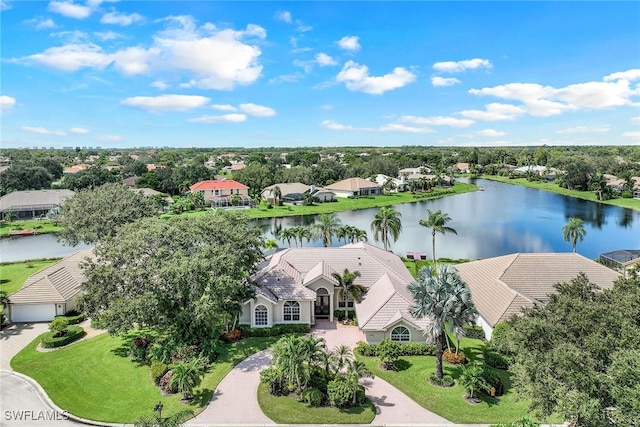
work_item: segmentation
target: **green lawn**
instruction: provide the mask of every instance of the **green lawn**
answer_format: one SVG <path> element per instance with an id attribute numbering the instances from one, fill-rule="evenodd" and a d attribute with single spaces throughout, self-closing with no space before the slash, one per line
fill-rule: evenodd
<path id="1" fill-rule="evenodd" d="M 13 369 L 33 378 L 43 387 L 54 402 L 60 407 L 75 415 L 92 420 L 116 423 L 131 423 L 144 414 L 150 415 L 155 404 L 161 401 L 164 406 L 163 415 L 169 416 L 179 410 L 189 407 L 197 414 L 207 406 L 215 388 L 232 367 L 248 356 L 273 344 L 279 337 L 267 338 L 249 338 L 224 348 L 218 359 L 206 374 L 200 387 L 195 390 L 195 399 L 189 406 L 179 403 L 180 394 L 165 397 L 161 396 L 160 390 L 151 383 L 149 366 L 139 364 L 124 356 L 123 339 L 105 334 L 52 352 L 43 353 L 36 350 L 39 337 L 35 340 L 13 358 L 11 364 Z"/>
<path id="2" fill-rule="evenodd" d="M 455 423 L 504 423 L 517 420 L 528 414 L 528 401 L 518 399 L 510 381 L 511 374 L 507 371 L 498 371 L 502 378 L 505 385 L 505 394 L 495 402 L 489 397 L 484 396 L 482 402 L 478 404 L 467 403 L 463 398 L 466 392 L 464 388 L 458 384 L 449 388 L 442 388 L 434 386 L 428 383 L 427 379 L 435 370 L 435 357 L 425 356 L 418 356 L 402 357 L 399 364 L 400 370 L 396 371 L 384 371 L 379 368 L 380 361 L 376 358 L 358 356 L 372 373 L 398 388 L 423 407 Z M 485 344 L 481 341 L 463 338 L 461 347 L 471 362 L 475 361 L 482 362 L 482 348 Z M 445 374 L 451 375 L 455 379 L 459 378 L 462 368 L 444 363 Z M 548 420 L 557 422 L 559 420 Z"/>
<path id="3" fill-rule="evenodd" d="M 59 258 L 54 259 L 36 260 L 23 262 L 7 263 L 0 264 L 0 290 L 4 291 L 9 295 L 15 292 L 21 288 L 28 277 L 33 274 L 47 267 L 56 262 Z"/>
<path id="4" fill-rule="evenodd" d="M 263 203 L 257 208 L 247 209 L 243 210 L 252 218 L 263 218 L 308 215 L 356 210 L 401 204 L 433 199 L 459 194 L 465 193 L 477 190 L 477 186 L 464 183 L 455 182 L 453 189 L 435 189 L 430 192 L 420 193 L 416 195 L 409 192 L 399 193 L 377 196 L 370 198 L 360 198 L 356 199 L 338 198 L 336 202 L 317 203 L 312 206 L 294 206 L 288 205 L 276 207 L 270 209 Z M 186 212 L 181 215 L 198 215 L 211 213 L 210 209 L 205 210 Z"/>
<path id="5" fill-rule="evenodd" d="M 368 424 L 372 422 L 376 413 L 375 407 L 370 401 L 368 404 L 355 408 L 341 409 L 330 407 L 313 407 L 303 402 L 299 402 L 293 398 L 285 396 L 273 396 L 268 391 L 268 385 L 261 383 L 258 389 L 258 402 L 265 415 L 278 424 Z"/>
<path id="6" fill-rule="evenodd" d="M 570 190 L 565 188 L 560 187 L 554 183 L 541 182 L 535 181 L 531 182 L 524 178 L 511 179 L 507 177 L 497 176 L 490 175 L 492 176 L 482 176 L 482 178 L 505 183 L 533 188 L 590 201 L 613 205 L 636 210 L 640 210 L 640 200 L 631 198 L 617 198 L 605 201 L 599 201 L 595 192 L 587 191 Z"/>
<path id="7" fill-rule="evenodd" d="M 56 233 L 61 229 L 52 222 L 47 220 L 17 220 L 10 223 L 4 221 L 0 222 L 0 237 L 8 237 L 11 230 L 34 230 L 37 234 Z"/>

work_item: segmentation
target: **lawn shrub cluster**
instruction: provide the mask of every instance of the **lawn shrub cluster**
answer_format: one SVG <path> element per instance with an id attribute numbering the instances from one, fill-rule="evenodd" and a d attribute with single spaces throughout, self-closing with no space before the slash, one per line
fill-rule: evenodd
<path id="1" fill-rule="evenodd" d="M 464 328 L 465 334 L 464 336 L 471 339 L 486 340 L 485 334 L 483 329 L 479 326 L 471 326 L 465 325 Z"/>
<path id="2" fill-rule="evenodd" d="M 81 338 L 85 335 L 84 329 L 81 327 L 76 325 L 72 325 L 66 327 L 64 334 L 59 336 L 54 336 L 59 332 L 54 332 L 54 331 L 46 333 L 41 339 L 41 346 L 44 348 L 56 348 L 67 345 Z"/>
<path id="3" fill-rule="evenodd" d="M 508 423 L 496 424 L 491 425 L 491 427 L 538 427 L 541 425 L 540 424 L 530 419 L 530 417 L 526 416 L 525 417 L 517 421 L 512 422 Z"/>
<path id="4" fill-rule="evenodd" d="M 85 315 L 81 313 L 79 314 L 75 312 L 69 312 L 63 316 L 56 316 L 56 319 L 60 318 L 65 319 L 66 319 L 69 325 L 77 324 L 82 322 L 86 319 Z"/>
<path id="5" fill-rule="evenodd" d="M 226 332 L 223 333 L 220 338 L 222 342 L 228 343 L 232 343 L 237 341 L 241 339 L 242 335 L 242 331 L 238 329 L 233 329 L 232 331 Z"/>
<path id="6" fill-rule="evenodd" d="M 166 373 L 169 369 L 169 366 L 165 364 L 160 361 L 152 361 L 150 370 L 152 382 L 157 385 L 159 384 L 160 380 Z"/>
<path id="7" fill-rule="evenodd" d="M 504 394 L 504 384 L 499 374 L 493 369 L 487 366 L 482 366 L 482 376 L 488 385 L 489 386 L 485 388 L 481 388 L 481 391 L 490 396 L 492 395 L 492 388 L 494 397 L 501 396 Z"/>
<path id="8" fill-rule="evenodd" d="M 512 356 L 505 356 L 496 351 L 494 348 L 488 345 L 483 349 L 483 353 L 484 361 L 487 365 L 493 368 L 504 370 L 508 370 L 512 360 Z"/>
<path id="9" fill-rule="evenodd" d="M 332 406 L 342 408 L 356 405 L 364 403 L 365 399 L 364 388 L 363 386 L 358 386 L 358 390 L 356 393 L 355 405 L 353 401 L 353 387 L 346 378 L 338 377 L 327 384 L 327 395 Z"/>
<path id="10" fill-rule="evenodd" d="M 354 320 L 356 319 L 356 315 L 355 310 L 345 310 L 337 309 L 339 310 L 334 310 L 334 318 L 339 321 L 343 321 L 346 319 L 350 320 Z"/>
<path id="11" fill-rule="evenodd" d="M 443 354 L 443 361 L 451 364 L 458 365 L 462 365 L 467 364 L 468 361 L 466 356 L 461 350 L 457 352 L 446 349 Z"/>
<path id="12" fill-rule="evenodd" d="M 316 388 L 311 387 L 306 389 L 301 395 L 301 400 L 307 403 L 311 406 L 318 407 L 322 405 L 324 397 L 324 393 L 320 390 Z"/>
<path id="13" fill-rule="evenodd" d="M 451 387 L 455 385 L 455 382 L 452 376 L 448 375 L 444 375 L 442 379 L 437 378 L 433 372 L 428 378 L 429 383 L 436 386 L 441 387 Z"/>
<path id="14" fill-rule="evenodd" d="M 271 337 L 288 334 L 309 333 L 310 331 L 310 324 L 277 324 L 272 327 L 264 328 L 255 328 L 242 325 L 238 327 L 242 334 L 242 337 Z"/>
<path id="15" fill-rule="evenodd" d="M 404 344 L 399 344 L 400 357 L 407 356 L 435 356 L 436 350 L 435 345 L 431 345 L 424 343 L 419 343 L 412 342 Z M 369 344 L 363 341 L 359 341 L 354 351 L 363 356 L 370 357 L 377 357 L 377 344 Z"/>

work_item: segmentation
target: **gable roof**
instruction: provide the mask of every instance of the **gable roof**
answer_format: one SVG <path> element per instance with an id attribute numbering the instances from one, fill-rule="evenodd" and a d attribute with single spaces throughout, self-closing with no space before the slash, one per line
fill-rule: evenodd
<path id="1" fill-rule="evenodd" d="M 513 254 L 455 265 L 460 276 L 469 286 L 473 301 L 479 313 L 492 327 L 514 314 L 520 313 L 522 308 L 548 303 L 550 295 L 556 292 L 555 284 L 569 282 L 583 272 L 591 282 L 602 288 L 609 289 L 620 274 L 608 268 L 576 253 L 525 253 L 523 254 Z"/>
<path id="2" fill-rule="evenodd" d="M 54 190 L 51 189 L 47 190 L 15 191 L 0 197 L 0 211 L 4 211 L 19 210 L 32 207 L 50 208 L 61 205 L 67 199 L 75 195 L 75 191 L 64 189 L 58 189 Z"/>
<path id="3" fill-rule="evenodd" d="M 326 186 L 326 189 L 332 190 L 343 191 L 356 191 L 362 189 L 379 188 L 379 184 L 357 177 L 355 178 L 350 178 L 342 180 L 330 185 Z"/>
<path id="4" fill-rule="evenodd" d="M 202 191 L 228 189 L 249 189 L 249 187 L 234 180 L 228 179 L 222 180 L 209 180 L 201 181 L 190 186 L 190 190 L 195 191 Z"/>
<path id="5" fill-rule="evenodd" d="M 85 281 L 85 277 L 80 265 L 83 260 L 88 257 L 93 258 L 93 251 L 90 249 L 77 252 L 28 277 L 22 288 L 9 297 L 10 304 L 23 304 L 44 303 L 48 302 L 55 303 L 67 302 L 80 292 L 80 286 Z"/>
<path id="6" fill-rule="evenodd" d="M 274 191 L 275 187 L 279 187 L 283 196 L 290 194 L 302 194 L 306 192 L 311 191 L 311 186 L 301 183 L 297 182 L 295 183 L 285 183 L 275 184 L 265 187 L 262 193 L 268 195 L 272 195 Z"/>

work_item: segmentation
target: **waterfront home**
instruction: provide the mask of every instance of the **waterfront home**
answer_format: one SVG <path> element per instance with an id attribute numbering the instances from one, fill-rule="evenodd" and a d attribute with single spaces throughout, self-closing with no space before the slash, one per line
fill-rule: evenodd
<path id="1" fill-rule="evenodd" d="M 12 192 L 0 197 L 0 216 L 4 219 L 5 215 L 10 212 L 20 219 L 34 219 L 46 214 L 52 209 L 60 207 L 65 200 L 75 195 L 75 191 L 64 189 L 59 189 L 53 190 L 50 189 L 46 190 L 39 190 L 17 191 Z"/>
<path id="2" fill-rule="evenodd" d="M 473 261 L 456 265 L 460 278 L 468 284 L 472 299 L 479 313 L 478 324 L 483 328 L 486 338 L 490 340 L 494 326 L 514 314 L 519 314 L 522 309 L 547 304 L 550 295 L 556 292 L 555 285 L 569 282 L 583 272 L 591 282 L 604 289 L 612 288 L 614 281 L 620 277 L 619 273 L 576 253 L 517 253 L 508 255 Z"/>
<path id="3" fill-rule="evenodd" d="M 336 196 L 345 198 L 350 197 L 369 196 L 373 196 L 382 194 L 382 187 L 376 183 L 357 177 L 355 178 L 350 178 L 342 180 L 330 185 L 326 186 L 326 189 L 334 192 Z"/>
<path id="4" fill-rule="evenodd" d="M 275 189 L 277 186 L 280 190 L 280 201 L 283 203 L 290 203 L 295 204 L 304 201 L 306 196 L 309 194 L 313 196 L 314 200 L 321 202 L 325 202 L 334 200 L 335 196 L 333 192 L 319 188 L 317 188 L 313 185 L 308 185 L 301 183 L 278 183 L 265 187 L 261 194 L 262 199 L 274 202 L 275 200 Z"/>
<path id="5" fill-rule="evenodd" d="M 237 206 L 252 206 L 253 202 L 250 196 L 248 195 L 249 187 L 234 180 L 228 179 L 222 179 L 218 180 L 209 180 L 201 181 L 190 186 L 190 192 L 200 192 L 203 196 L 205 201 L 210 203 L 212 208 L 229 207 L 234 205 L 233 199 L 239 200 Z"/>
<path id="6" fill-rule="evenodd" d="M 240 323 L 256 327 L 269 327 L 276 324 L 303 323 L 313 325 L 319 319 L 334 320 L 334 310 L 355 310 L 359 327 L 363 332 L 367 343 L 377 343 L 386 337 L 399 342 L 425 342 L 421 330 L 430 322 L 426 318 L 416 319 L 408 312 L 412 299 L 406 287 L 414 278 L 397 255 L 360 241 L 340 247 L 318 248 L 291 248 L 277 252 L 271 256 L 267 265 L 254 275 L 254 281 L 257 285 L 255 298 L 244 302 Z M 345 269 L 362 275 L 353 282 L 369 289 L 360 302 L 347 298 L 339 298 L 338 282 L 332 273 L 343 275 Z"/>

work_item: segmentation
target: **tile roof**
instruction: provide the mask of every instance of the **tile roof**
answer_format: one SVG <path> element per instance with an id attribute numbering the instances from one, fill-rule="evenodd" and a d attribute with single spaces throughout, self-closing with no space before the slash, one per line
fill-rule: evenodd
<path id="1" fill-rule="evenodd" d="M 379 184 L 357 177 L 355 178 L 350 178 L 342 180 L 330 185 L 326 186 L 326 189 L 332 190 L 345 191 L 356 191 L 362 189 L 379 188 Z"/>
<path id="2" fill-rule="evenodd" d="M 554 293 L 556 284 L 569 282 L 581 272 L 585 273 L 591 282 L 602 288 L 611 288 L 619 273 L 576 253 L 526 253 L 522 254 L 513 254 L 455 265 L 461 277 L 469 286 L 474 303 L 481 316 L 493 327 L 513 314 L 521 313 L 521 307 L 530 307 L 548 302 L 550 294 Z"/>
<path id="3" fill-rule="evenodd" d="M 289 194 L 301 194 L 307 192 L 311 190 L 311 186 L 301 183 L 298 182 L 294 183 L 283 183 L 275 184 L 265 187 L 262 193 L 270 198 L 273 194 L 275 187 L 279 187 L 281 191 L 282 196 Z"/>
<path id="4" fill-rule="evenodd" d="M 249 189 L 249 187 L 234 180 L 228 179 L 223 180 L 209 180 L 201 181 L 190 186 L 191 191 L 209 190 L 232 189 Z"/>
<path id="5" fill-rule="evenodd" d="M 75 192 L 65 189 L 59 189 L 55 190 L 43 190 L 15 191 L 0 197 L 0 211 L 24 208 L 35 206 L 51 207 L 60 205 L 65 200 L 75 195 Z"/>
<path id="6" fill-rule="evenodd" d="M 90 249 L 77 252 L 28 277 L 22 288 L 9 297 L 10 304 L 23 304 L 53 302 L 55 303 L 68 301 L 80 292 L 80 286 L 84 282 L 85 277 L 80 265 L 84 258 L 93 258 L 93 251 Z"/>

